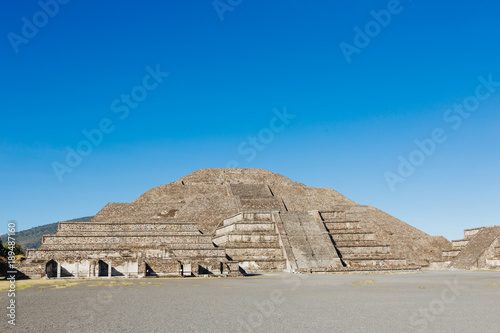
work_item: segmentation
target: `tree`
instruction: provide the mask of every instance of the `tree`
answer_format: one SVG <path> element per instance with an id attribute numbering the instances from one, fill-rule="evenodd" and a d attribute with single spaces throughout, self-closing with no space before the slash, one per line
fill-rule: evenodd
<path id="1" fill-rule="evenodd" d="M 7 252 L 3 245 L 1 238 L 0 240 L 0 257 L 2 257 L 6 258 L 7 256 Z"/>
<path id="2" fill-rule="evenodd" d="M 25 255 L 24 251 L 23 250 L 21 245 L 16 243 L 15 246 L 14 251 L 15 255 Z"/>
<path id="3" fill-rule="evenodd" d="M 24 255 L 24 252 L 21 245 L 16 243 L 13 249 L 14 254 L 17 255 Z M 7 257 L 8 255 L 9 250 L 10 252 L 9 246 L 10 245 L 6 244 L 2 247 L 3 251 L 3 254 L 1 255 L 0 256 Z M 1 242 L 0 240 L 0 244 L 1 246 Z"/>

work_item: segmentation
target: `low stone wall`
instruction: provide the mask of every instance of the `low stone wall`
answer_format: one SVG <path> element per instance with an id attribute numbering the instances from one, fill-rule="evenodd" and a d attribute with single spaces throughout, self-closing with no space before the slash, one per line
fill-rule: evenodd
<path id="1" fill-rule="evenodd" d="M 339 233 L 331 232 L 334 237 L 335 241 L 375 241 L 375 234 L 373 233 L 360 233 L 362 232 L 356 233 Z"/>
<path id="2" fill-rule="evenodd" d="M 475 235 L 483 228 L 473 228 L 471 229 L 465 229 L 464 232 L 464 237 L 468 239 L 472 238 Z"/>
<path id="3" fill-rule="evenodd" d="M 176 260 L 164 260 L 156 258 L 149 258 L 144 261 L 145 265 L 145 270 L 144 274 L 147 276 L 181 276 L 182 272 L 182 267 L 180 261 Z"/>
<path id="4" fill-rule="evenodd" d="M 164 243 L 181 244 L 196 244 L 210 242 L 212 236 L 208 235 L 170 235 L 166 236 L 162 235 L 152 236 L 154 235 L 146 236 L 81 236 L 59 235 L 49 235 L 43 236 L 43 244 L 89 244 L 102 243 L 111 244 L 109 243 L 118 244 L 160 244 Z"/>
<path id="5" fill-rule="evenodd" d="M 273 211 L 285 211 L 282 201 L 280 199 L 273 197 L 267 198 L 240 198 L 241 204 L 241 209 L 246 210 L 252 210 Z"/>
<path id="6" fill-rule="evenodd" d="M 242 220 L 243 218 L 243 213 L 239 213 L 235 215 L 224 219 L 223 224 L 225 226 L 230 225 Z"/>
<path id="7" fill-rule="evenodd" d="M 88 278 L 111 277 L 123 277 L 128 278 L 133 277 L 156 276 L 182 276 L 215 275 L 217 276 L 228 275 L 231 271 L 226 264 L 227 260 L 223 257 L 210 259 L 204 258 L 197 259 L 194 257 L 187 259 L 180 259 L 176 258 L 170 259 L 154 258 L 132 259 L 106 257 L 101 259 L 63 259 L 44 261 L 33 261 L 20 264 L 18 269 L 21 275 L 25 275 L 33 278 Z"/>
<path id="8" fill-rule="evenodd" d="M 171 223 L 173 222 L 165 223 L 129 223 L 107 222 L 59 222 L 58 227 L 58 232 L 111 232 L 115 231 L 126 232 L 161 232 L 165 231 L 176 232 L 176 231 L 183 232 L 189 231 L 194 232 L 199 232 L 195 223 Z"/>
<path id="9" fill-rule="evenodd" d="M 243 212 L 242 215 L 244 220 L 248 220 L 259 221 L 261 220 L 272 221 L 272 213 L 254 212 Z"/>
<path id="10" fill-rule="evenodd" d="M 360 245 L 356 245 L 354 246 L 338 246 L 338 248 L 343 255 L 353 255 L 351 254 L 358 255 L 376 255 L 389 254 L 390 252 L 390 248 L 391 247 L 382 245 L 364 246 Z"/>
<path id="11" fill-rule="evenodd" d="M 281 272 L 287 271 L 287 264 L 286 259 L 271 260 L 267 259 L 268 260 L 253 260 L 243 261 L 239 262 L 239 266 L 247 273 L 270 272 L 283 271 Z"/>
<path id="12" fill-rule="evenodd" d="M 360 227 L 360 222 L 358 221 L 340 221 L 336 222 L 332 221 L 325 221 L 324 223 L 329 232 L 334 232 L 340 229 L 359 229 Z"/>
<path id="13" fill-rule="evenodd" d="M 231 258 L 240 257 L 251 257 L 254 259 L 260 259 L 279 258 L 283 258 L 282 249 L 278 247 L 270 248 L 262 248 L 264 247 L 252 248 L 249 247 L 245 248 L 226 248 L 226 252 Z"/>
<path id="14" fill-rule="evenodd" d="M 407 261 L 404 259 L 362 259 L 358 260 L 354 259 L 355 260 L 349 260 L 350 267 L 356 268 L 361 267 L 384 268 L 382 269 L 395 267 L 399 268 L 407 266 Z"/>
<path id="15" fill-rule="evenodd" d="M 268 186 L 264 184 L 230 184 L 229 186 L 233 196 L 238 196 L 241 198 L 270 197 L 272 196 Z"/>
<path id="16" fill-rule="evenodd" d="M 275 235 L 269 234 L 262 234 L 262 235 L 254 233 L 252 234 L 239 234 L 233 233 L 235 234 L 230 234 L 222 236 L 223 238 L 222 242 L 226 243 L 231 242 L 229 243 L 236 242 L 249 242 L 253 243 L 258 242 L 277 242 L 278 240 L 278 236 L 276 233 Z M 215 238 L 214 241 L 215 243 Z"/>
<path id="17" fill-rule="evenodd" d="M 452 242 L 452 248 L 455 249 L 463 249 L 469 242 L 469 240 L 455 240 L 453 241 Z"/>

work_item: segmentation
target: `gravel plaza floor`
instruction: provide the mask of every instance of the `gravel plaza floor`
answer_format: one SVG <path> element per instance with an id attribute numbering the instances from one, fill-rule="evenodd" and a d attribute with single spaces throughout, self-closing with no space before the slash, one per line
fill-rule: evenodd
<path id="1" fill-rule="evenodd" d="M 65 280 L 27 280 L 19 282 L 16 294 L 16 327 L 7 324 L 8 293 L 5 289 L 8 281 L 0 281 L 0 305 L 3 313 L 0 332 L 48 332 L 52 331 L 77 332 L 399 332 L 500 332 L 500 271 L 424 271 L 419 273 L 399 274 L 344 275 L 299 275 L 295 274 L 261 275 L 238 278 L 188 278 Z"/>

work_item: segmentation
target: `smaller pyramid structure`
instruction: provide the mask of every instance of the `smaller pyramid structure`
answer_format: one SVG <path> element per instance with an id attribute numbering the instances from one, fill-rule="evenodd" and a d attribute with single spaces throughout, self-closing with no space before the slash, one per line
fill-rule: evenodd
<path id="1" fill-rule="evenodd" d="M 474 269 L 500 269 L 500 225 L 497 226 L 483 227 L 464 230 L 464 238 L 459 240 L 452 240 L 452 249 L 443 252 L 444 261 L 440 264 L 441 268 L 447 268 L 467 270 Z"/>

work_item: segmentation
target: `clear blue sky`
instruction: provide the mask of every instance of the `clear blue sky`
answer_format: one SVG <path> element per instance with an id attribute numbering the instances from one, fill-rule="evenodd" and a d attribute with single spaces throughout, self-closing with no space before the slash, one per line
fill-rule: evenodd
<path id="1" fill-rule="evenodd" d="M 203 167 L 226 167 L 231 160 L 240 166 L 268 169 L 310 186 L 331 187 L 361 204 L 373 205 L 428 233 L 454 239 L 461 238 L 463 228 L 499 224 L 500 178 L 500 87 L 494 82 L 500 82 L 500 4 L 496 1 L 453 1 L 407 0 L 396 3 L 392 1 L 219 1 L 215 9 L 212 1 L 70 1 L 57 8 L 48 0 L 45 13 L 36 1 L 2 1 L 0 27 L 1 108 L 0 139 L 0 217 L 6 233 L 8 220 L 16 220 L 20 230 L 51 222 L 95 214 L 108 202 L 130 202 L 151 187 L 165 184 Z M 86 151 L 84 130 L 91 131 L 102 126 L 107 132 L 91 146 L 92 152 L 69 167 L 67 147 Z M 441 129 L 440 141 L 424 156 L 414 141 L 431 139 L 434 129 Z M 418 164 L 412 172 L 397 173 L 401 156 Z M 466 100 L 474 111 L 461 114 L 450 109 Z M 295 117 L 285 124 L 274 115 L 284 110 Z M 387 171 L 400 178 L 391 187 L 386 180 Z M 482 87 L 479 77 L 491 83 Z M 377 24 L 371 12 L 379 13 Z M 148 73 L 159 70 L 156 79 Z M 59 178 L 53 167 L 59 166 Z"/>

